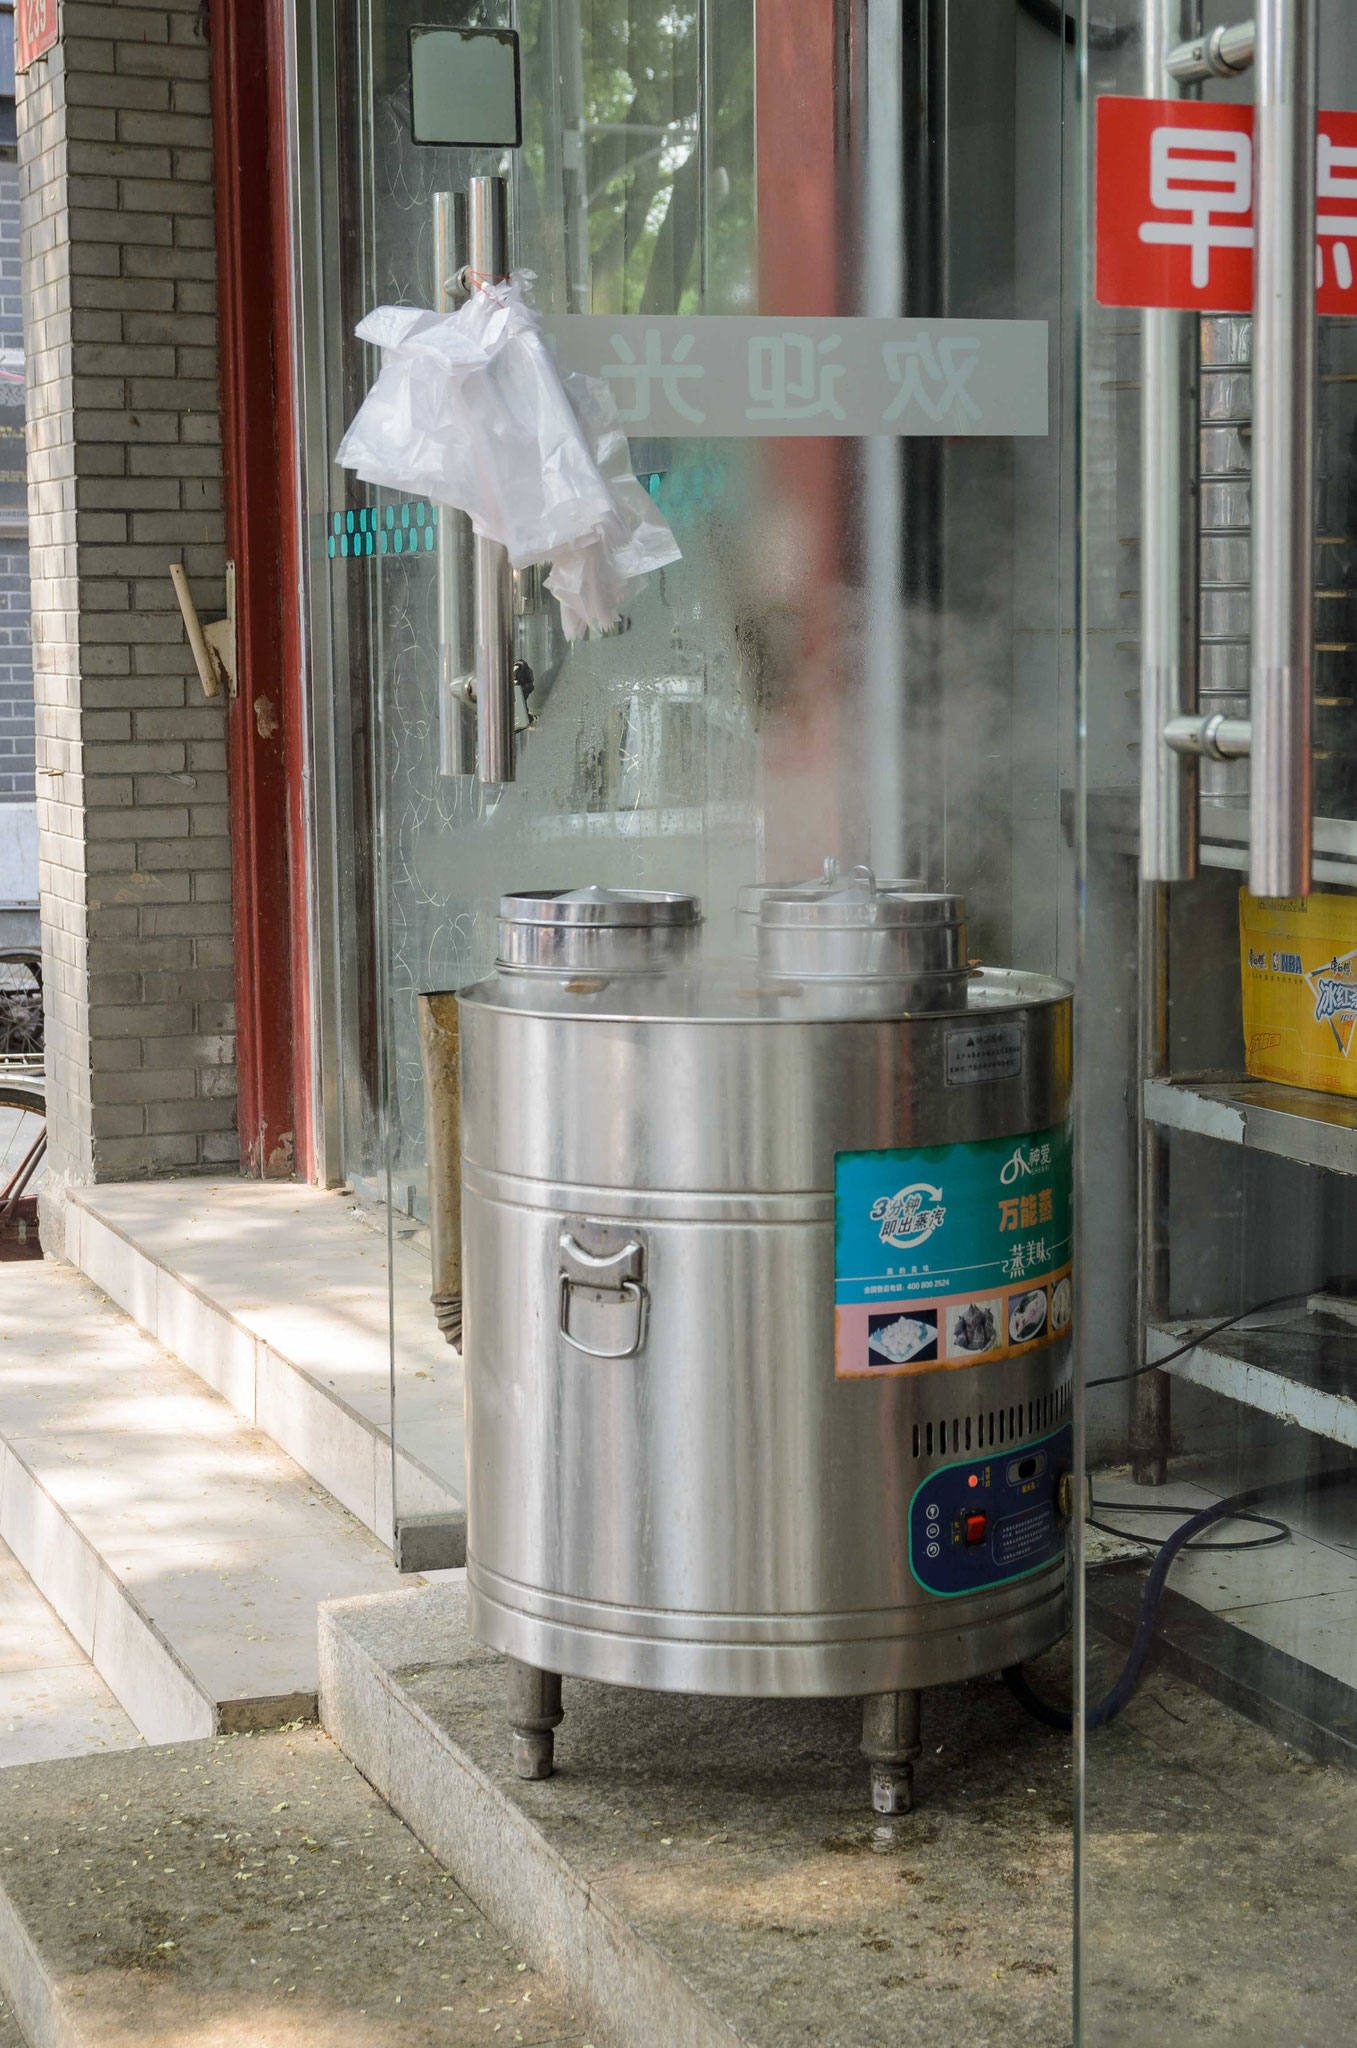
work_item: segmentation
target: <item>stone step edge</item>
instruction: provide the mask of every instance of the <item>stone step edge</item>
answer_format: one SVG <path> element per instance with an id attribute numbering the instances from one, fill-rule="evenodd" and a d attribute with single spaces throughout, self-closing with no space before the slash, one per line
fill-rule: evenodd
<path id="1" fill-rule="evenodd" d="M 0 1986 L 13 2016 L 30 2048 L 84 2048 L 78 2025 L 60 1996 L 23 1921 L 0 1879 Z"/>
<path id="2" fill-rule="evenodd" d="M 557 1976 L 612 2040 L 639 2048 L 747 2048 L 746 2038 L 721 2019 L 663 1955 L 543 1837 L 472 1760 L 345 1628 L 345 1613 L 378 1601 L 393 1603 L 418 1596 L 398 1591 L 321 1604 L 319 1612 L 319 1712 L 322 1727 L 430 1852 L 534 1965 Z"/>
<path id="3" fill-rule="evenodd" d="M 427 1498 L 430 1490 L 447 1498 L 447 1514 L 464 1522 L 464 1507 L 419 1460 L 397 1447 L 395 1461 L 399 1477 L 393 1481 L 390 1433 L 351 1407 L 335 1390 L 323 1386 L 198 1286 L 182 1277 L 116 1224 L 86 1206 L 73 1189 L 66 1204 L 66 1254 L 69 1262 L 175 1359 L 189 1369 L 348 1509 L 383 1545 L 394 1546 L 393 1484 L 405 1483 L 409 1497 Z M 258 1394 L 261 1353 L 288 1379 L 290 1398 L 261 1405 Z M 109 1240 L 124 1248 L 139 1269 L 139 1279 L 119 1285 L 114 1261 L 98 1256 Z M 201 1313 L 212 1319 L 224 1346 L 185 1344 L 181 1334 Z M 450 1553 L 437 1561 L 456 1565 L 462 1557 Z"/>
<path id="4" fill-rule="evenodd" d="M 13 1443 L 0 1438 L 0 1536 L 147 1741 L 164 1742 L 284 1726 L 295 1720 L 315 1720 L 318 1710 L 317 1695 L 306 1692 L 217 1701 L 68 1512 L 50 1492 Z"/>

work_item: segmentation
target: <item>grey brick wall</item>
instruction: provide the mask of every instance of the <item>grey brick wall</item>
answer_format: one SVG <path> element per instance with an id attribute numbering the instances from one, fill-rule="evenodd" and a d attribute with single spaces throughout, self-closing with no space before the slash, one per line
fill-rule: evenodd
<path id="1" fill-rule="evenodd" d="M 0 802 L 32 802 L 34 798 L 34 736 L 28 547 L 26 534 L 7 530 L 11 523 L 0 509 Z M 5 159 L 0 162 L 0 348 L 23 348 L 18 165 Z M 22 385 L 11 385 L 7 378 L 0 388 L 0 402 L 5 418 L 22 423 Z M 0 508 L 19 498 L 20 490 L 0 477 Z M 8 436 L 0 453 L 0 468 L 6 468 L 21 451 Z"/>
<path id="2" fill-rule="evenodd" d="M 168 563 L 182 558 L 205 617 L 224 609 L 209 65 L 200 0 L 163 0 L 156 6 L 64 0 L 61 43 L 20 82 L 18 117 L 29 410 L 29 494 L 41 899 L 46 961 L 50 1158 L 47 1238 L 55 1237 L 64 1187 L 79 1180 L 153 1176 L 236 1164 L 230 877 L 223 707 L 202 695 L 175 606 Z"/>
<path id="3" fill-rule="evenodd" d="M 33 802 L 35 790 L 34 706 L 31 641 L 29 552 L 26 538 L 0 532 L 0 802 Z"/>

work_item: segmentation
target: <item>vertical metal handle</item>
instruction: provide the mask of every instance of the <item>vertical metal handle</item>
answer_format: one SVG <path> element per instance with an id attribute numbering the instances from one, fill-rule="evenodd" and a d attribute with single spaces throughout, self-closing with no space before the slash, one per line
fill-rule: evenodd
<path id="1" fill-rule="evenodd" d="M 501 544 L 476 536 L 474 544 L 477 760 L 481 784 L 493 787 L 513 782 L 516 772 L 513 593 L 507 553 Z M 473 176 L 469 189 L 470 268 L 474 286 L 508 275 L 508 185 L 503 176 Z"/>
<path id="2" fill-rule="evenodd" d="M 1250 889 L 1264 897 L 1305 896 L 1311 888 L 1311 837 L 1315 356 L 1315 11 L 1312 0 L 1261 0 L 1256 12 L 1255 261 L 1251 717 L 1252 741 Z"/>
<path id="3" fill-rule="evenodd" d="M 1194 713 L 1197 705 L 1199 582 L 1199 328 L 1195 314 L 1148 308 L 1141 315 L 1141 767 L 1140 834 L 1142 880 L 1152 883 L 1192 879 L 1197 867 L 1197 760 L 1170 747 L 1164 734 L 1170 721 Z M 1146 0 L 1143 87 L 1148 97 L 1178 96 L 1179 89 L 1167 62 L 1177 45 L 1200 29 L 1200 0 Z"/>
<path id="4" fill-rule="evenodd" d="M 446 777 L 474 774 L 476 768 L 474 589 L 473 533 L 467 513 L 440 506 L 438 518 L 437 577 L 439 682 L 439 773 Z M 463 274 L 470 260 L 468 196 L 462 192 L 442 192 L 434 194 L 435 303 L 440 312 L 452 312 L 465 296 Z"/>

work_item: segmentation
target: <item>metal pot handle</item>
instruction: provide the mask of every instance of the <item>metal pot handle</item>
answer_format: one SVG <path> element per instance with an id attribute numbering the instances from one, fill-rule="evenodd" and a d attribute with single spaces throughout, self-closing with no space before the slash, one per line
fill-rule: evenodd
<path id="1" fill-rule="evenodd" d="M 644 1250 L 639 1242 L 632 1240 L 615 1252 L 594 1255 L 581 1246 L 568 1230 L 562 1230 L 559 1240 L 561 1262 L 558 1322 L 560 1333 L 566 1342 L 585 1355 L 599 1359 L 624 1359 L 638 1355 L 644 1340 L 649 1296 L 641 1280 L 644 1267 Z M 569 1325 L 570 1298 L 575 1287 L 585 1287 L 596 1295 L 615 1294 L 619 1303 L 630 1303 L 636 1311 L 631 1339 L 621 1348 L 601 1349 L 572 1335 Z"/>

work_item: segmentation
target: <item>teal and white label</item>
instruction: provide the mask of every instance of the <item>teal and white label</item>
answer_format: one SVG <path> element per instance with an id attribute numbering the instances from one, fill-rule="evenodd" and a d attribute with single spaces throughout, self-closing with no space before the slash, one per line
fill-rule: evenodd
<path id="1" fill-rule="evenodd" d="M 1064 1124 L 1024 1135 L 937 1147 L 839 1153 L 835 1163 L 836 1372 L 842 1377 L 878 1376 L 976 1364 L 1036 1348 L 1066 1334 L 1072 1322 L 1072 1151 L 1070 1126 Z"/>

